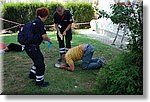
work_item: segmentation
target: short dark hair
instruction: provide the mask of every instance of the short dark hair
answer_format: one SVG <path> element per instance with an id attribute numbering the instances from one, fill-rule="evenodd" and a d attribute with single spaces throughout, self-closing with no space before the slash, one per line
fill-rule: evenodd
<path id="1" fill-rule="evenodd" d="M 39 16 L 43 18 L 49 15 L 49 11 L 46 7 L 43 7 L 36 9 L 36 16 Z"/>
<path id="2" fill-rule="evenodd" d="M 60 11 L 65 8 L 62 6 L 57 6 L 56 11 Z"/>

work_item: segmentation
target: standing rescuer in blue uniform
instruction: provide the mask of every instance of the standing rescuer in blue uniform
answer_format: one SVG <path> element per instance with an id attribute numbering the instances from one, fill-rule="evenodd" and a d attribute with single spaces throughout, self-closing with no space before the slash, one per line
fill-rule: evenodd
<path id="1" fill-rule="evenodd" d="M 44 75 L 45 69 L 44 58 L 39 46 L 42 42 L 44 40 L 49 42 L 50 43 L 52 42 L 50 38 L 47 36 L 45 27 L 43 22 L 46 20 L 49 14 L 49 10 L 47 8 L 41 7 L 43 8 L 38 8 L 36 11 L 36 16 L 37 16 L 35 20 L 34 21 L 35 27 L 34 25 L 33 31 L 35 35 L 36 36 L 34 40 L 31 40 L 33 41 L 26 45 L 25 46 L 25 50 L 27 54 L 32 60 L 34 63 L 34 64 L 30 71 L 29 78 L 31 79 L 35 79 L 36 81 L 36 85 L 37 85 L 41 87 L 45 87 L 49 85 L 49 83 L 44 81 Z"/>
<path id="2" fill-rule="evenodd" d="M 73 22 L 72 16 L 73 16 L 70 12 L 69 10 L 65 10 L 63 6 L 58 6 L 56 9 L 56 11 L 53 16 L 54 20 L 55 27 L 57 31 L 57 39 L 59 43 L 59 47 L 60 59 L 59 57 L 58 61 L 61 61 L 62 55 L 66 53 L 71 47 L 72 33 L 71 27 Z"/>

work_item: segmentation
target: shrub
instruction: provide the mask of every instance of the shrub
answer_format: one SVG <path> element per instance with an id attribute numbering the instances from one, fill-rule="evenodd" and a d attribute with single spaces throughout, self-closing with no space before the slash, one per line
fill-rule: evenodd
<path id="1" fill-rule="evenodd" d="M 25 23 L 35 18 L 36 9 L 40 7 L 47 7 L 50 11 L 51 14 L 49 16 L 47 20 L 48 21 L 44 23 L 47 24 L 52 24 L 53 22 L 53 14 L 55 11 L 57 6 L 62 4 L 53 2 L 48 4 L 37 3 L 33 3 L 29 4 L 30 3 L 8 3 L 4 4 L 3 9 L 3 18 L 6 19 L 20 23 L 24 24 Z M 4 28 L 7 28 L 12 26 L 15 24 L 11 24 L 6 22 L 6 24 L 4 21 Z M 13 30 L 16 31 L 16 30 L 17 29 Z"/>
<path id="2" fill-rule="evenodd" d="M 70 10 L 72 13 L 74 17 L 76 23 L 77 22 L 87 22 L 91 21 L 94 15 L 94 9 L 91 4 L 82 2 L 77 2 L 79 3 L 75 2 L 76 3 L 71 2 L 73 3 L 68 3 L 66 6 L 66 8 Z"/>
<path id="3" fill-rule="evenodd" d="M 47 4 L 39 3 L 8 3 L 4 4 L 2 11 L 3 15 L 3 18 L 9 20 L 24 24 L 25 23 L 35 18 L 35 12 L 37 8 L 42 7 L 46 7 L 50 10 L 50 14 L 46 22 L 44 23 L 48 25 L 51 24 L 53 24 L 53 13 L 55 12 L 56 8 L 59 5 L 63 5 L 60 3 L 56 2 L 52 2 L 50 3 L 45 3 Z M 92 19 L 94 12 L 94 11 L 91 4 L 87 3 L 69 3 L 65 5 L 66 9 L 70 9 L 74 16 L 75 23 L 76 22 L 88 22 Z M 4 28 L 8 28 L 13 26 L 15 24 L 9 24 L 11 23 L 4 22 Z M 14 29 L 14 31 L 17 31 L 17 29 Z"/>
<path id="4" fill-rule="evenodd" d="M 136 53 L 131 53 L 127 52 L 129 53 L 124 53 L 120 55 L 111 62 L 105 66 L 101 69 L 97 78 L 96 86 L 95 90 L 97 93 L 98 94 L 120 95 L 139 95 L 143 94 L 143 68 L 140 67 L 135 65 L 136 60 L 137 60 L 135 56 L 137 56 Z"/>
<path id="5" fill-rule="evenodd" d="M 126 25 L 128 28 L 130 32 L 126 34 L 129 36 L 129 43 L 127 47 L 128 47 L 129 53 L 123 53 L 123 54 L 119 56 L 107 65 L 101 70 L 97 79 L 97 88 L 98 88 L 97 92 L 103 94 L 128 94 L 133 95 L 137 94 L 138 95 L 143 94 L 143 6 L 142 1 L 140 5 L 138 4 L 130 6 L 125 5 L 115 4 L 111 6 L 112 11 L 111 14 L 107 14 L 107 12 L 102 11 L 98 11 L 99 16 L 101 17 L 110 18 L 114 24 L 121 24 L 122 26 Z"/>
<path id="6" fill-rule="evenodd" d="M 100 17 L 110 18 L 113 23 L 121 25 L 120 27 L 124 27 L 126 26 L 129 30 L 129 32 L 126 32 L 126 34 L 128 37 L 128 39 L 129 43 L 127 47 L 128 49 L 129 50 L 133 52 L 140 53 L 137 56 L 137 58 L 140 60 L 137 60 L 136 64 L 141 65 L 142 65 L 143 61 L 142 62 L 143 56 L 143 3 L 141 2 L 142 3 L 130 6 L 125 5 L 115 4 L 111 6 L 112 12 L 108 14 L 108 13 L 103 10 L 102 11 L 98 10 L 97 10 Z"/>

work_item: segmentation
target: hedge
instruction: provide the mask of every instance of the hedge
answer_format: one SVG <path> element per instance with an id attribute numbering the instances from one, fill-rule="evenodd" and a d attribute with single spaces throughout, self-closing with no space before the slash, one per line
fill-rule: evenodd
<path id="1" fill-rule="evenodd" d="M 80 3 L 74 2 L 76 3 L 70 3 L 66 5 L 66 8 L 70 10 L 73 14 L 74 16 L 75 22 L 87 22 L 91 21 L 94 16 L 94 10 L 91 4 L 87 3 L 82 2 L 84 3 Z"/>
<path id="2" fill-rule="evenodd" d="M 3 18 L 9 20 L 24 24 L 25 23 L 29 21 L 34 19 L 35 17 L 36 9 L 40 7 L 47 7 L 50 11 L 51 14 L 49 16 L 46 22 L 44 23 L 47 24 L 52 24 L 53 18 L 53 13 L 56 9 L 57 6 L 62 4 L 58 3 L 55 3 L 53 2 L 51 3 L 46 4 L 40 3 L 30 3 L 32 4 L 26 3 L 8 3 L 4 4 L 2 11 L 3 15 Z M 4 22 L 4 28 L 8 28 L 14 25 L 15 24 L 9 24 L 11 23 Z M 13 29 L 13 31 L 15 31 L 18 29 Z"/>
<path id="3" fill-rule="evenodd" d="M 35 12 L 37 8 L 42 7 L 46 7 L 50 10 L 50 14 L 46 22 L 44 23 L 47 24 L 53 24 L 53 14 L 55 11 L 57 6 L 59 5 L 63 5 L 65 8 L 70 10 L 73 15 L 75 22 L 90 22 L 90 19 L 91 21 L 94 15 L 94 9 L 93 9 L 91 4 L 89 3 L 69 3 L 64 5 L 58 2 L 52 2 L 50 3 L 45 3 L 47 4 L 39 3 L 8 3 L 4 4 L 2 10 L 3 18 L 9 20 L 14 21 L 19 23 L 23 23 L 23 24 L 35 18 Z M 8 23 L 4 22 L 4 28 L 7 28 L 13 26 L 13 24 Z"/>
<path id="4" fill-rule="evenodd" d="M 142 95 L 143 93 L 143 68 L 140 67 L 135 64 L 137 59 L 137 57 L 136 59 L 137 53 L 125 52 L 123 52 L 113 60 L 110 62 L 105 66 L 101 69 L 98 75 L 95 88 L 95 92 L 98 94 L 109 95 Z"/>

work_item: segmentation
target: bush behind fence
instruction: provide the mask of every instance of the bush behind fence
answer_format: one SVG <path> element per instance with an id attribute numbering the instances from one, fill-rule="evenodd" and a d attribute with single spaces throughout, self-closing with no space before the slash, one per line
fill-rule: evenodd
<path id="1" fill-rule="evenodd" d="M 48 18 L 45 23 L 47 25 L 53 24 L 53 14 L 55 11 L 57 6 L 59 5 L 63 5 L 65 8 L 70 10 L 73 15 L 75 23 L 76 22 L 90 22 L 90 19 L 91 21 L 94 15 L 94 9 L 93 9 L 91 4 L 89 3 L 78 2 L 74 3 L 70 3 L 64 4 L 64 5 L 58 2 L 52 2 L 50 3 L 45 3 L 47 4 L 39 3 L 7 3 L 3 5 L 2 14 L 3 14 L 3 18 L 9 20 L 24 24 L 25 23 L 35 18 L 36 9 L 40 7 L 46 7 L 50 10 L 50 14 Z M 4 22 L 4 28 L 8 28 L 13 26 L 15 24 L 9 24 L 11 23 Z M 13 31 L 15 31 L 18 29 L 13 29 Z"/>

